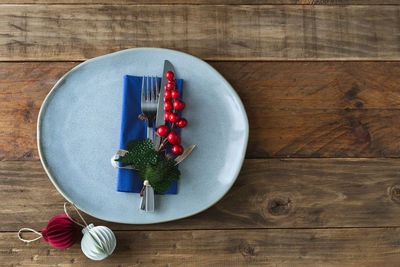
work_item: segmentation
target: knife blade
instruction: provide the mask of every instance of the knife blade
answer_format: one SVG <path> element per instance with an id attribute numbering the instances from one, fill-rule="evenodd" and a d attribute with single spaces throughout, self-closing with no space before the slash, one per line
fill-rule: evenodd
<path id="1" fill-rule="evenodd" d="M 164 63 L 163 73 L 161 82 L 160 91 L 157 110 L 156 121 L 155 125 L 156 129 L 160 126 L 165 124 L 164 117 L 165 112 L 164 109 L 164 101 L 165 85 L 166 85 L 168 81 L 166 77 L 165 76 L 168 71 L 176 72 L 175 71 L 173 65 L 167 60 L 165 60 Z M 157 151 L 161 141 L 161 137 L 156 134 L 155 133 L 154 142 L 154 146 Z"/>

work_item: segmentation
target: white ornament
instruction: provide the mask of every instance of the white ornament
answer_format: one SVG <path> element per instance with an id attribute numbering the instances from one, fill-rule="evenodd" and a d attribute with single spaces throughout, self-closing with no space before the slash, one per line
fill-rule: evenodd
<path id="1" fill-rule="evenodd" d="M 116 238 L 114 234 L 108 227 L 102 226 L 95 226 L 92 224 L 90 224 L 82 230 L 83 236 L 81 243 L 81 248 L 84 254 L 89 258 L 93 260 L 104 260 L 107 256 L 111 255 L 114 250 L 116 246 Z"/>

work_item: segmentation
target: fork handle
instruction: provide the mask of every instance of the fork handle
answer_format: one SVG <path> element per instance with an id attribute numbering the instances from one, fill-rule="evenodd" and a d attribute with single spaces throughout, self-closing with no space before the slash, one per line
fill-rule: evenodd
<path id="1" fill-rule="evenodd" d="M 147 138 L 151 139 L 152 141 L 153 139 L 153 127 L 147 127 Z"/>

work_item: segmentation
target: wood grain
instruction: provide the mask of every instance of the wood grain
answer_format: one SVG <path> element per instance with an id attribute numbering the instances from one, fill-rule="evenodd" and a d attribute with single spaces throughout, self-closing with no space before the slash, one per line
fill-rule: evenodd
<path id="1" fill-rule="evenodd" d="M 250 135 L 247 158 L 274 157 L 400 157 L 400 128 L 398 121 L 400 114 L 400 92 L 397 88 L 400 81 L 400 63 L 396 62 L 210 62 L 232 85 L 237 91 L 245 106 L 250 121 Z M 41 104 L 45 96 L 59 78 L 78 62 L 2 63 L 0 65 L 0 131 L 0 160 L 38 160 L 36 145 L 36 119 Z"/>
<path id="2" fill-rule="evenodd" d="M 203 59 L 224 60 L 400 60 L 400 44 L 397 38 L 400 30 L 398 26 L 400 7 L 390 5 L 368 6 L 304 6 L 282 5 L 96 5 L 3 5 L 0 9 L 0 60 L 12 61 L 43 60 L 49 61 L 60 60 L 81 60 L 127 48 L 149 46 L 171 48 L 190 53 Z"/>
<path id="3" fill-rule="evenodd" d="M 161 231 L 115 232 L 118 241 L 117 247 L 113 255 L 101 262 L 90 261 L 82 253 L 78 244 L 67 250 L 58 250 L 41 241 L 28 244 L 24 244 L 16 238 L 16 233 L 0 233 L 0 264 L 6 265 L 31 266 L 77 265 L 92 266 L 140 266 L 277 266 L 397 266 L 400 258 L 399 236 L 400 232 L 398 228 L 381 228 L 377 229 L 339 229 L 257 230 Z"/>
<path id="4" fill-rule="evenodd" d="M 197 215 L 181 220 L 168 223 L 152 225 L 128 225 L 107 223 L 91 218 L 87 220 L 96 224 L 105 224 L 116 230 L 138 230 L 149 229 L 153 230 L 192 229 L 280 228 L 363 227 L 400 226 L 400 159 L 253 159 L 245 161 L 241 174 L 233 187 L 224 198 L 211 208 Z M 36 229 L 42 229 L 50 218 L 63 212 L 63 199 L 53 186 L 37 161 L 0 161 L 0 185 L 2 209 L 0 211 L 0 231 L 15 231 L 22 227 L 30 227 Z"/>
<path id="5" fill-rule="evenodd" d="M 396 5 L 400 4 L 400 0 L 382 0 L 378 1 L 374 0 L 196 0 L 195 2 L 190 0 L 112 0 L 113 5 L 119 4 L 123 5 L 150 4 L 208 4 L 217 5 L 215 4 L 233 5 L 265 5 L 269 4 L 280 5 L 285 5 L 289 4 L 296 5 L 385 5 L 389 4 Z M 1 0 L 0 4 L 110 4 L 110 1 L 104 0 Z"/>

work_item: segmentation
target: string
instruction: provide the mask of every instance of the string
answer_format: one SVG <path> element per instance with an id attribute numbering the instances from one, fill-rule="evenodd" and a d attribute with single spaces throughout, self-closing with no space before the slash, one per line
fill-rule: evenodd
<path id="1" fill-rule="evenodd" d="M 42 234 L 39 232 L 33 229 L 29 228 L 21 228 L 18 232 L 18 238 L 22 241 L 28 243 L 35 241 L 41 238 L 42 238 Z M 21 237 L 21 232 L 23 231 L 27 231 L 32 232 L 38 235 L 39 236 L 33 239 L 28 240 Z"/>
<path id="2" fill-rule="evenodd" d="M 70 219 L 75 223 L 79 225 L 84 228 L 86 227 L 84 226 L 88 226 L 86 222 L 82 216 L 79 211 L 73 203 L 65 202 L 64 203 L 64 211 L 65 213 L 69 218 Z M 67 204 L 71 204 L 74 208 L 81 219 L 84 223 L 85 225 L 82 224 L 73 219 L 68 213 L 66 207 Z"/>

